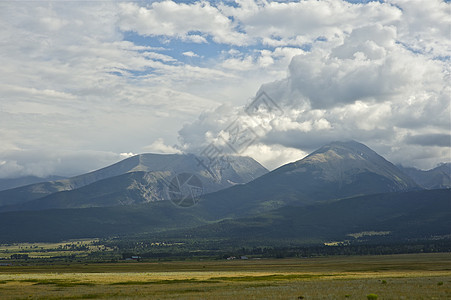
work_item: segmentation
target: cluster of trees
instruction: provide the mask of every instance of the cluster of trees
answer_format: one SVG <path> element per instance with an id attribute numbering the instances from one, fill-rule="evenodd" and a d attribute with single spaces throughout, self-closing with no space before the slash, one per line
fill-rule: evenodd
<path id="1" fill-rule="evenodd" d="M 128 248 L 123 248 L 119 247 L 119 251 L 123 254 L 123 257 L 138 256 L 151 259 L 174 258 L 213 257 L 220 259 L 225 259 L 229 257 L 239 257 L 244 256 L 268 258 L 310 257 L 321 256 L 346 255 L 382 255 L 395 254 L 418 253 L 451 252 L 451 241 L 427 241 L 423 242 L 417 242 L 394 244 L 361 244 L 332 246 L 320 245 L 322 246 L 299 247 L 246 247 L 224 250 L 219 248 L 211 249 L 196 249 L 191 246 L 180 247 L 159 249 L 140 251 L 136 247 Z"/>
<path id="2" fill-rule="evenodd" d="M 239 250 L 224 254 L 223 257 L 247 255 L 251 255 L 272 258 L 297 257 L 327 256 L 340 255 L 381 255 L 396 254 L 419 253 L 451 252 L 451 241 L 426 241 L 428 242 L 395 244 L 364 244 L 350 245 L 328 246 L 296 247 L 255 248 L 247 249 L 243 248 Z"/>
<path id="3" fill-rule="evenodd" d="M 67 251 L 87 251 L 89 250 L 89 246 L 84 244 L 67 244 L 63 245 L 59 245 L 54 251 L 62 251 L 60 250 Z"/>
<path id="4" fill-rule="evenodd" d="M 29 255 L 27 254 L 13 254 L 9 257 L 12 259 L 29 259 Z"/>

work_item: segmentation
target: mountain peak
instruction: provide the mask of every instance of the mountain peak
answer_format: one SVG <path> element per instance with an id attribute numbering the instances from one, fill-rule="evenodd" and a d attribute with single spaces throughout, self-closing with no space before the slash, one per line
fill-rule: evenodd
<path id="1" fill-rule="evenodd" d="M 285 165 L 242 186 L 236 186 L 207 197 L 210 201 L 206 201 L 204 205 L 211 211 L 220 211 L 224 214 L 228 212 L 246 214 L 265 211 L 289 205 L 308 205 L 320 201 L 335 200 L 363 195 L 378 194 L 390 192 L 397 192 L 421 189 L 409 176 L 403 173 L 394 165 L 363 144 L 353 141 L 333 142 L 324 146 L 301 160 Z"/>
<path id="2" fill-rule="evenodd" d="M 340 164 L 340 166 L 334 166 L 335 168 L 338 167 L 342 168 L 341 164 L 342 164 L 346 161 L 355 160 L 353 161 L 377 160 L 377 164 L 386 160 L 365 145 L 352 140 L 343 142 L 339 141 L 332 142 L 326 145 L 315 151 L 303 159 L 302 159 L 294 163 L 297 166 L 301 166 L 307 163 L 314 164 L 319 163 L 336 164 Z"/>
<path id="3" fill-rule="evenodd" d="M 298 169 L 303 170 L 306 168 L 310 170 L 315 177 L 330 182 L 338 182 L 342 185 L 356 180 L 361 181 L 364 177 L 369 176 L 370 180 L 366 185 L 371 185 L 371 180 L 375 184 L 379 181 L 375 177 L 384 178 L 388 185 L 388 191 L 406 190 L 418 188 L 417 184 L 408 176 L 407 176 L 391 163 L 365 145 L 352 140 L 343 142 L 339 141 L 333 142 L 324 146 L 301 160 L 294 163 L 294 173 Z"/>
<path id="4" fill-rule="evenodd" d="M 314 155 L 320 153 L 324 153 L 329 151 L 333 151 L 338 155 L 347 153 L 347 154 L 351 153 L 365 157 L 368 157 L 378 155 L 377 153 L 365 145 L 361 143 L 352 140 L 348 141 L 335 141 L 328 144 L 322 147 L 310 155 Z"/>

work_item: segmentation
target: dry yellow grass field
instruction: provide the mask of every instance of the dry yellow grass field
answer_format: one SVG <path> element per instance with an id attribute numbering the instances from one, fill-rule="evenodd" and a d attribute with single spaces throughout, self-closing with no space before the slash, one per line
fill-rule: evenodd
<path id="1" fill-rule="evenodd" d="M 330 257 L 299 259 L 273 259 L 222 261 L 196 261 L 143 263 L 138 262 L 103 264 L 44 265 L 40 266 L 0 266 L 0 299 L 239 299 L 367 299 L 367 294 L 377 294 L 379 299 L 451 299 L 451 253 L 439 253 L 437 254 L 411 254 L 407 255 Z"/>

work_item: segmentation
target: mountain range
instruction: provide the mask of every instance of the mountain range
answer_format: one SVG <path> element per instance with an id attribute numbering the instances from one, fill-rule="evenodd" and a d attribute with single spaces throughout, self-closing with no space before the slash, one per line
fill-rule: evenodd
<path id="1" fill-rule="evenodd" d="M 451 188 L 451 163 L 443 163 L 438 166 L 432 169 L 424 171 L 416 168 L 399 166 L 398 167 L 401 171 L 412 178 L 419 185 L 423 188 L 428 189 L 436 189 Z"/>
<path id="2" fill-rule="evenodd" d="M 268 172 L 269 171 L 250 157 L 229 157 L 220 164 L 214 164 L 207 170 L 199 162 L 206 159 L 190 154 L 186 155 L 174 154 L 163 155 L 159 154 L 143 154 L 134 156 L 102 169 L 72 178 L 34 184 L 4 191 L 0 191 L 0 210 L 21 210 L 36 209 L 109 206 L 128 204 L 133 204 L 163 200 L 168 198 L 165 190 L 176 174 L 188 173 L 196 175 L 201 181 L 204 193 L 209 193 L 235 185 L 246 183 Z"/>
<path id="3" fill-rule="evenodd" d="M 307 205 L 323 201 L 370 194 L 417 190 L 421 189 L 411 178 L 403 173 L 395 166 L 364 145 L 353 141 L 347 142 L 334 142 L 319 149 L 301 160 L 287 164 L 245 185 L 233 187 L 223 191 L 205 196 L 208 201 L 202 203 L 211 214 L 217 217 L 234 217 L 259 213 L 289 205 Z"/>
<path id="4" fill-rule="evenodd" d="M 168 155 L 146 154 L 135 156 L 103 169 L 72 178 L 30 185 L 0 192 L 0 242 L 11 241 L 53 241 L 77 238 L 139 235 L 158 238 L 171 237 L 175 239 L 185 237 L 238 240 L 279 240 L 305 242 L 323 242 L 333 239 L 344 239 L 351 234 L 362 232 L 385 232 L 389 239 L 426 238 L 451 235 L 451 190 L 445 185 L 437 185 L 446 188 L 435 190 L 425 190 L 424 181 L 414 180 L 404 168 L 400 169 L 364 145 L 354 141 L 329 143 L 302 159 L 269 172 L 253 159 L 244 157 L 229 157 L 208 171 L 198 162 L 204 158 L 191 155 Z M 180 173 L 189 173 L 200 179 L 204 194 L 197 205 L 181 209 L 167 199 L 168 182 Z M 444 181 L 433 173 L 422 174 L 432 182 L 436 179 Z M 437 186 L 429 182 L 428 187 L 433 188 Z"/>

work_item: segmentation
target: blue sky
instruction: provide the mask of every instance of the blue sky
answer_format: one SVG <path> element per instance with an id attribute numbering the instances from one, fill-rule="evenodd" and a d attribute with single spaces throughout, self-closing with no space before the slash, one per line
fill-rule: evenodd
<path id="1" fill-rule="evenodd" d="M 52 174 L 70 176 L 98 168 L 137 153 L 197 153 L 208 144 L 215 143 L 218 147 L 228 125 L 234 122 L 263 129 L 257 142 L 243 151 L 270 169 L 300 159 L 316 148 L 332 140 L 355 139 L 368 145 L 393 162 L 426 169 L 451 159 L 450 144 L 442 141 L 450 136 L 450 1 L 417 1 L 399 0 L 375 1 L 313 0 L 269 2 L 249 0 L 227 1 L 163 1 L 31 2 L 0 1 L 0 65 L 0 178 L 30 175 L 44 176 Z M 259 120 L 250 120 L 243 110 L 260 91 L 264 91 L 285 111 L 283 116 L 260 116 Z"/>

